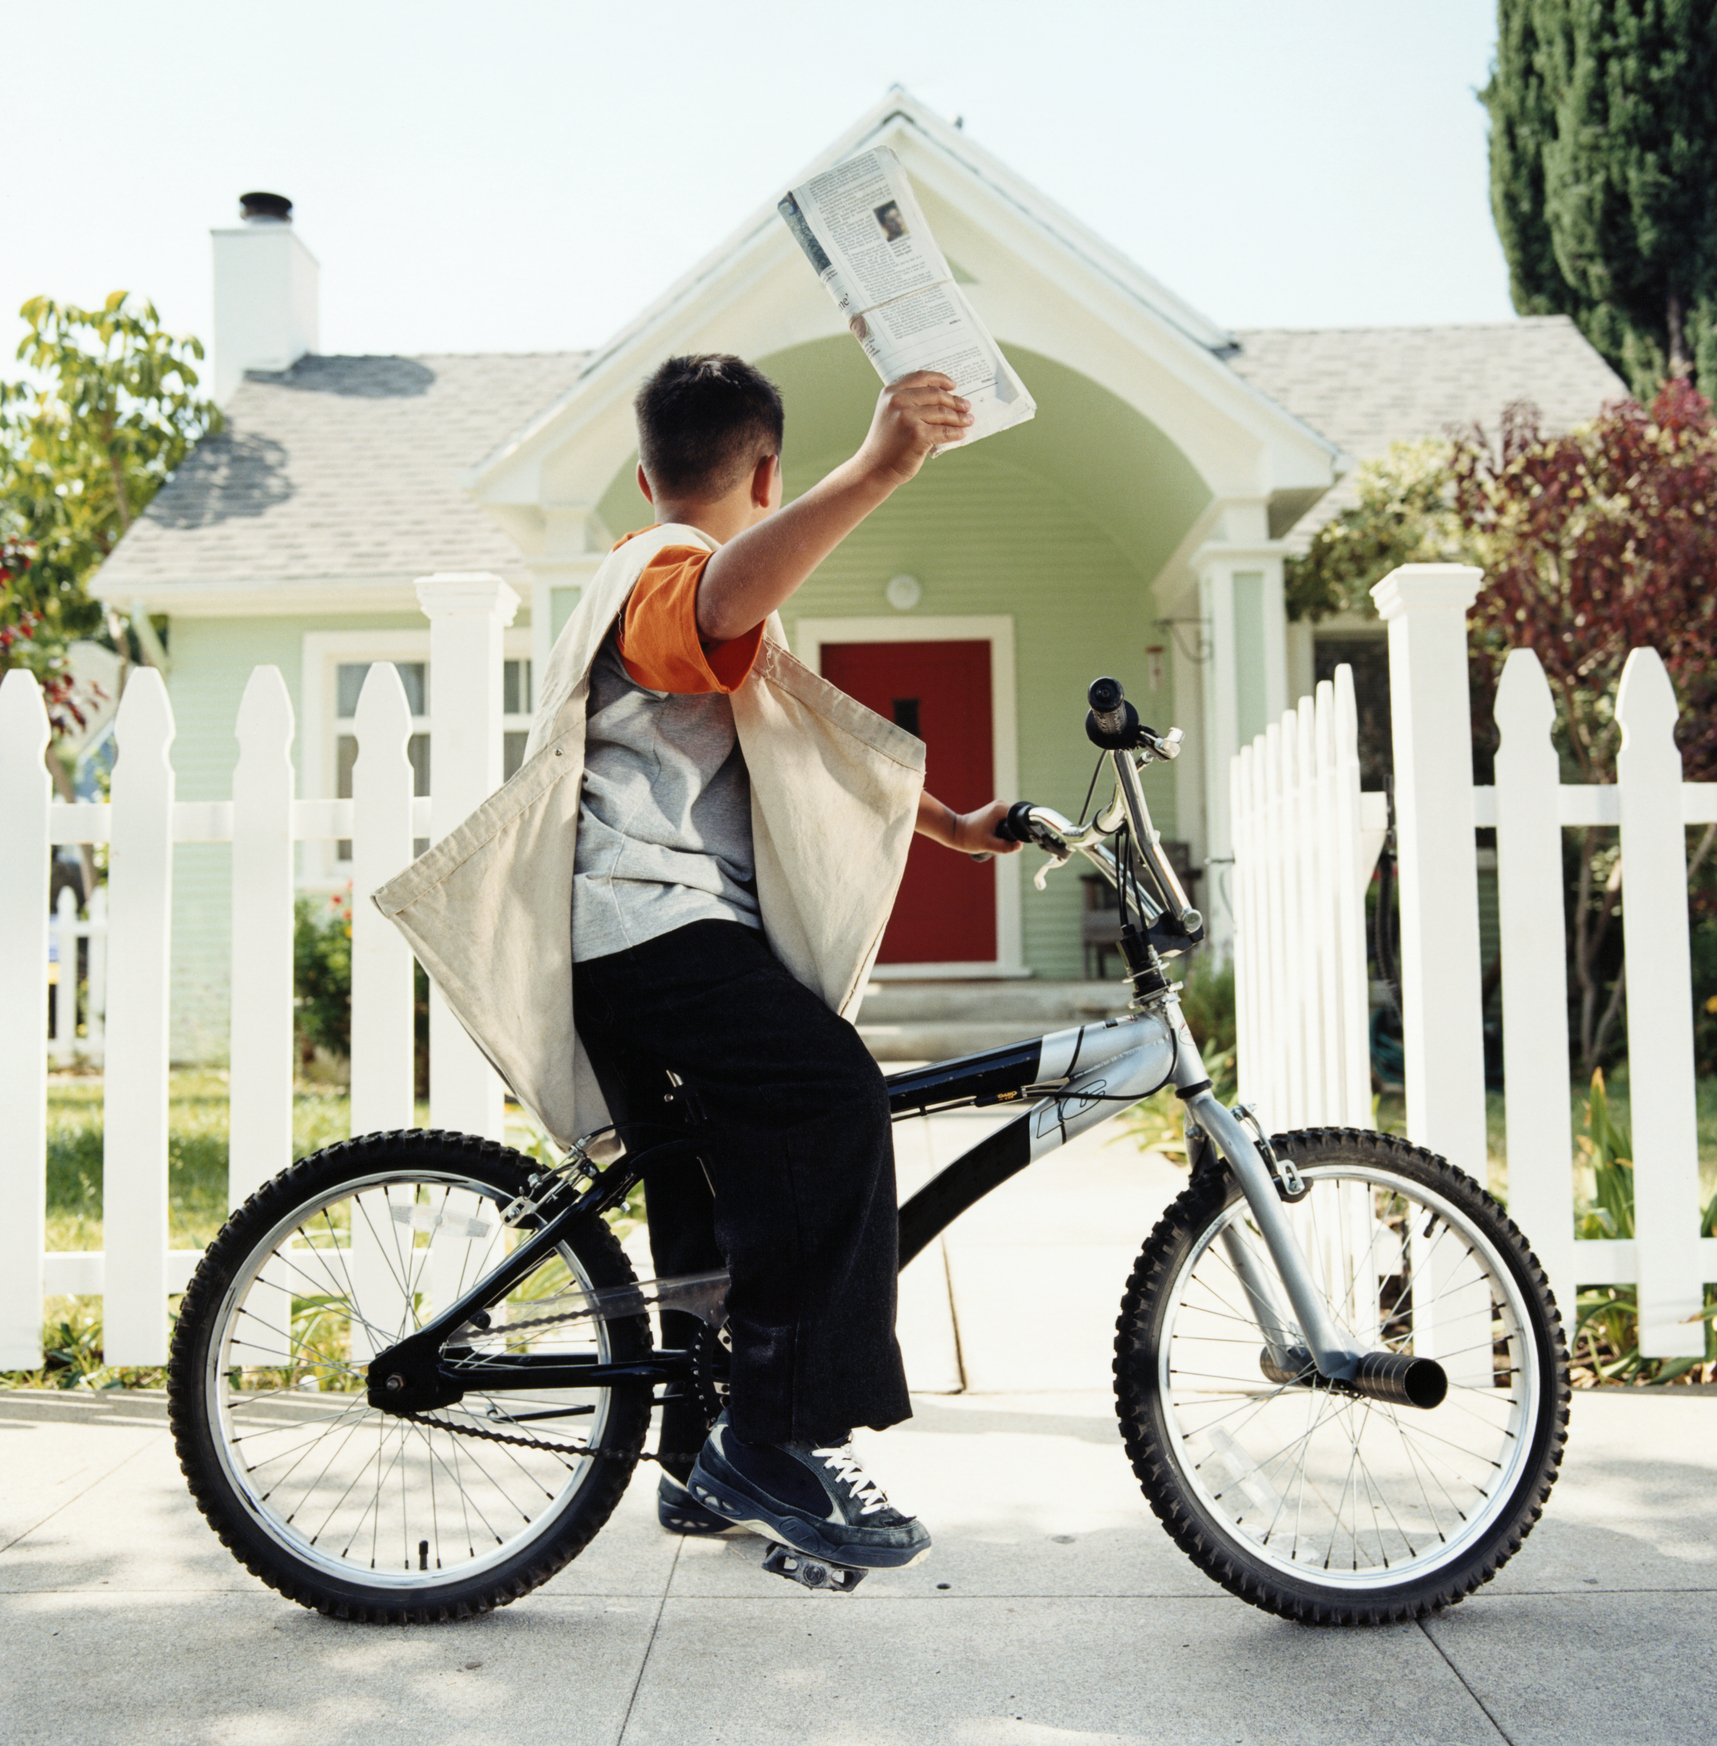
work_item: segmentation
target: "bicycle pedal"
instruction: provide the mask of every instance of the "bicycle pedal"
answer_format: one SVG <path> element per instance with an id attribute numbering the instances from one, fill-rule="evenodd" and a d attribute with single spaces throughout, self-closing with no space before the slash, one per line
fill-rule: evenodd
<path id="1" fill-rule="evenodd" d="M 855 1589 L 867 1573 L 864 1569 L 836 1564 L 810 1557 L 778 1542 L 768 1542 L 763 1562 L 764 1570 L 797 1582 L 809 1589 L 849 1594 Z"/>

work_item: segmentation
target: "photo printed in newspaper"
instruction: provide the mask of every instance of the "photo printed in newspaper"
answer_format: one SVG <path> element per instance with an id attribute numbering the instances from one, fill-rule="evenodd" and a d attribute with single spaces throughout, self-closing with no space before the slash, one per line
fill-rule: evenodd
<path id="1" fill-rule="evenodd" d="M 902 165 L 892 150 L 880 146 L 845 161 L 788 193 L 777 208 L 885 383 L 919 370 L 940 371 L 953 379 L 957 392 L 969 401 L 975 422 L 957 447 L 1033 418 L 1036 406 L 956 280 L 931 233 Z"/>

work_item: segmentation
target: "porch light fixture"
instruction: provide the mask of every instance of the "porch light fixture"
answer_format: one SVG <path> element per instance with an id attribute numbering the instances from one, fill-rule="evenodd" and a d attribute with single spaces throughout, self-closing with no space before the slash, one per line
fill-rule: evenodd
<path id="1" fill-rule="evenodd" d="M 886 585 L 885 596 L 890 605 L 898 610 L 905 611 L 915 608 L 921 601 L 923 594 L 922 584 L 912 575 L 903 573 L 895 576 Z"/>

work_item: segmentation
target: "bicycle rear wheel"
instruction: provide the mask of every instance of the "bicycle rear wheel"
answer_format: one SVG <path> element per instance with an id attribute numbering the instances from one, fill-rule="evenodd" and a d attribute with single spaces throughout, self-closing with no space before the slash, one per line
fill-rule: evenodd
<path id="1" fill-rule="evenodd" d="M 510 1228 L 498 1215 L 527 1187 L 532 1161 L 491 1141 L 438 1131 L 367 1135 L 306 1157 L 259 1190 L 223 1227 L 190 1282 L 175 1329 L 169 1363 L 169 1413 L 182 1467 L 198 1506 L 236 1558 L 286 1597 L 331 1616 L 377 1622 L 424 1622 L 473 1616 L 526 1594 L 577 1555 L 606 1521 L 635 1468 L 650 1416 L 650 1389 L 643 1385 L 474 1396 L 416 1418 L 377 1411 L 366 1400 L 366 1363 L 466 1292 L 533 1228 L 534 1218 Z M 575 1313 L 588 1293 L 635 1280 L 609 1228 L 591 1218 L 491 1313 L 489 1350 L 595 1354 L 604 1363 L 642 1358 L 652 1346 L 646 1315 L 602 1319 Z"/>
<path id="2" fill-rule="evenodd" d="M 1460 1599 L 1491 1577 L 1519 1547 L 1542 1511 L 1565 1445 L 1569 1395 L 1566 1349 L 1547 1281 L 1521 1235 L 1492 1197 L 1440 1157 L 1387 1136 L 1354 1130 L 1315 1130 L 1273 1137 L 1275 1149 L 1295 1164 L 1311 1191 L 1285 1211 L 1336 1324 L 1363 1350 L 1388 1350 L 1437 1359 L 1450 1377 L 1447 1398 L 1431 1411 L 1365 1398 L 1323 1381 L 1307 1360 L 1281 1381 L 1235 1267 L 1236 1244 L 1266 1255 L 1248 1206 L 1226 1168 L 1204 1169 L 1164 1216 L 1139 1257 L 1118 1320 L 1115 1372 L 1123 1439 L 1147 1499 L 1179 1545 L 1214 1580 L 1261 1608 L 1309 1623 L 1372 1623 L 1416 1617 Z"/>

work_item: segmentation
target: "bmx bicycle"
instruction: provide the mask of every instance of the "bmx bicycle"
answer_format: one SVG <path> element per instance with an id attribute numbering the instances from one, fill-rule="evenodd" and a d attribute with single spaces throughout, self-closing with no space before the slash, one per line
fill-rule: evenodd
<path id="1" fill-rule="evenodd" d="M 1542 1270 L 1501 1205 L 1451 1162 L 1371 1130 L 1319 1128 L 1269 1136 L 1251 1108 L 1218 1102 L 1166 965 L 1204 935 L 1152 827 L 1139 771 L 1179 752 L 1179 730 L 1157 736 L 1107 678 L 1090 687 L 1086 732 L 1114 777 L 1113 797 L 1085 823 L 1021 801 L 1002 832 L 1048 852 L 1035 881 L 1082 855 L 1117 888 L 1132 1000 L 1113 1017 L 888 1077 L 894 1120 L 972 1105 L 1020 1108 L 900 1207 L 901 1266 L 990 1190 L 1118 1111 L 1170 1086 L 1184 1106 L 1191 1180 L 1146 1239 L 1120 1305 L 1113 1367 L 1121 1438 L 1147 1501 L 1191 1561 L 1241 1599 L 1305 1623 L 1366 1623 L 1410 1619 L 1463 1598 L 1514 1554 L 1542 1511 L 1566 1444 L 1569 1388 L 1562 1328 Z M 690 1395 L 713 1422 L 725 1393 L 724 1274 L 639 1282 L 605 1219 L 654 1166 L 698 1155 L 697 1110 L 687 1097 L 676 1127 L 653 1124 L 587 1137 L 553 1168 L 487 1139 L 436 1130 L 374 1133 L 330 1146 L 282 1171 L 230 1217 L 191 1278 L 172 1337 L 168 1398 L 178 1453 L 196 1503 L 236 1558 L 288 1598 L 331 1615 L 374 1622 L 461 1619 L 522 1597 L 564 1567 L 604 1525 L 645 1453 L 653 1406 Z M 764 1565 L 811 1587 L 851 1590 L 862 1575 L 774 1543 Z M 655 1344 L 650 1310 L 689 1311 L 699 1335 L 682 1349 Z"/>

